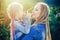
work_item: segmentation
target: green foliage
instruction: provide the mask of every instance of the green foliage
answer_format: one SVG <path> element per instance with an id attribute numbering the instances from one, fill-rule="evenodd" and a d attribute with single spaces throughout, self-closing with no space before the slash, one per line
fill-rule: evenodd
<path id="1" fill-rule="evenodd" d="M 59 40 L 60 39 L 60 35 L 59 32 L 60 34 L 59 28 L 60 30 L 60 7 L 50 7 L 51 13 L 50 11 L 49 20 L 51 32 L 52 40 Z"/>
<path id="2" fill-rule="evenodd" d="M 10 27 L 7 25 L 0 25 L 0 40 L 10 40 Z"/>

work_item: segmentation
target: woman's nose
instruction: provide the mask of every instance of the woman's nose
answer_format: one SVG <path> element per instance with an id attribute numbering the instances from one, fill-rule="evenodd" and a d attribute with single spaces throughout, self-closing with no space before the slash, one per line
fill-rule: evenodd
<path id="1" fill-rule="evenodd" d="M 34 14 L 31 15 L 31 16 L 32 17 Z"/>

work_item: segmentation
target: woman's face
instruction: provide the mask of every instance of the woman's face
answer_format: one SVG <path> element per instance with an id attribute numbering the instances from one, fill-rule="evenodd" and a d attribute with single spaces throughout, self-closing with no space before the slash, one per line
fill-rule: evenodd
<path id="1" fill-rule="evenodd" d="M 33 9 L 32 18 L 37 19 L 39 17 L 41 10 L 40 12 L 41 7 L 39 6 L 41 5 L 37 6 Z"/>

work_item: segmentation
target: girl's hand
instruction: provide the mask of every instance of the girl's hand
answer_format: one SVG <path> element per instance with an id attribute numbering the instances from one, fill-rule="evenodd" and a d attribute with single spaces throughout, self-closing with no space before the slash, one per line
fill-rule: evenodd
<path id="1" fill-rule="evenodd" d="M 29 12 L 26 16 L 26 18 L 31 19 L 31 14 Z"/>
<path id="2" fill-rule="evenodd" d="M 25 20 L 30 19 L 31 19 L 31 13 L 25 12 L 23 18 L 23 20 L 27 21 Z"/>

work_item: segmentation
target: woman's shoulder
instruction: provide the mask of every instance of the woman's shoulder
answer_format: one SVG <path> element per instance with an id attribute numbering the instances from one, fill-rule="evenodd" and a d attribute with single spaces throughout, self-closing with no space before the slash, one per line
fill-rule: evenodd
<path id="1" fill-rule="evenodd" d="M 42 31 L 46 29 L 45 24 L 33 24 L 30 31 L 33 35 L 34 32 L 34 34 Z"/>
<path id="2" fill-rule="evenodd" d="M 39 27 L 43 26 L 46 26 L 46 24 L 42 23 L 38 24 L 33 24 L 32 27 L 34 27 L 41 26 Z"/>
<path id="3" fill-rule="evenodd" d="M 46 24 L 33 24 L 31 28 L 34 29 L 41 29 L 46 28 Z"/>
<path id="4" fill-rule="evenodd" d="M 42 23 L 36 25 L 41 27 L 43 26 L 46 26 L 46 24 Z"/>

